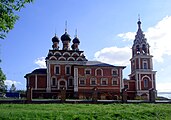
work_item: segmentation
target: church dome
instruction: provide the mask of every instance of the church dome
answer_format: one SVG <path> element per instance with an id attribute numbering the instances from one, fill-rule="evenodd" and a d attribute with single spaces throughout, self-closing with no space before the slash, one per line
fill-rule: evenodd
<path id="1" fill-rule="evenodd" d="M 76 37 L 73 39 L 73 43 L 78 43 L 79 45 L 80 41 L 78 38 L 78 37 Z"/>
<path id="2" fill-rule="evenodd" d="M 59 38 L 55 35 L 52 39 L 53 44 L 54 42 L 58 42 L 59 44 Z"/>
<path id="3" fill-rule="evenodd" d="M 70 35 L 66 32 L 61 36 L 61 40 L 64 41 L 71 41 Z"/>

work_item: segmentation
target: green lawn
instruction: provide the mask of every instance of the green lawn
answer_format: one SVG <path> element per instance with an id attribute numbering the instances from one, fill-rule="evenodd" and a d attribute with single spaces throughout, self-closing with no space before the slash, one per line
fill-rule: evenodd
<path id="1" fill-rule="evenodd" d="M 171 104 L 109 104 L 105 105 L 101 104 L 0 104 L 0 120 L 14 120 L 12 119 L 19 120 L 70 120 L 119 120 L 171 120 Z"/>

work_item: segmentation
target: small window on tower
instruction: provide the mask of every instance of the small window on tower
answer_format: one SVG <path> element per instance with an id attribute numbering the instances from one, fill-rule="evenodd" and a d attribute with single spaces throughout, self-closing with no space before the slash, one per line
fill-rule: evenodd
<path id="1" fill-rule="evenodd" d="M 144 89 L 148 89 L 148 79 L 146 79 L 148 78 L 144 79 Z"/>
<path id="2" fill-rule="evenodd" d="M 146 45 L 144 43 L 142 47 L 142 52 L 145 53 L 147 53 Z"/>
<path id="3" fill-rule="evenodd" d="M 143 60 L 143 69 L 147 69 L 148 67 L 147 61 L 145 60 Z"/>
<path id="4" fill-rule="evenodd" d="M 136 47 L 137 54 L 141 53 L 140 52 L 140 48 L 138 44 Z"/>

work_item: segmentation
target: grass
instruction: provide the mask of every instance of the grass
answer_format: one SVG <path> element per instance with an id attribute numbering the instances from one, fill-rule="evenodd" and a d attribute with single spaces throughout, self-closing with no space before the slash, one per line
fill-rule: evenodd
<path id="1" fill-rule="evenodd" d="M 171 120 L 171 105 L 169 104 L 109 104 L 105 105 L 101 104 L 0 104 L 0 119 L 5 120 Z"/>

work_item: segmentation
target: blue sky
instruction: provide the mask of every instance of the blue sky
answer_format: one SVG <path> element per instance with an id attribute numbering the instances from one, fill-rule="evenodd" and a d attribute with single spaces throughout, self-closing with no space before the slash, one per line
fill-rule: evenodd
<path id="1" fill-rule="evenodd" d="M 170 64 L 171 58 L 171 49 L 170 44 L 171 36 L 170 32 L 171 24 L 171 0 L 134 0 L 130 1 L 122 0 L 105 0 L 107 1 L 99 0 L 51 0 L 47 1 L 39 0 L 35 0 L 33 4 L 29 4 L 23 9 L 17 13 L 20 17 L 19 21 L 17 21 L 13 30 L 9 32 L 6 39 L 0 41 L 0 56 L 2 60 L 1 66 L 7 77 L 6 84 L 10 85 L 12 83 L 16 84 L 17 89 L 25 89 L 25 82 L 24 75 L 41 66 L 43 66 L 44 60 L 52 44 L 51 39 L 56 33 L 59 38 L 64 32 L 65 26 L 65 22 L 67 19 L 67 30 L 73 39 L 75 35 L 75 29 L 77 29 L 78 36 L 81 42 L 80 45 L 80 49 L 85 51 L 86 57 L 90 60 L 97 60 L 116 65 L 123 65 L 128 67 L 124 71 L 124 77 L 128 78 L 128 74 L 130 73 L 130 68 L 131 48 L 137 28 L 138 13 L 141 16 L 142 28 L 150 45 L 151 54 L 154 56 L 153 60 L 154 68 L 157 72 L 156 78 L 158 91 L 171 91 L 171 76 L 170 72 L 171 68 Z"/>

